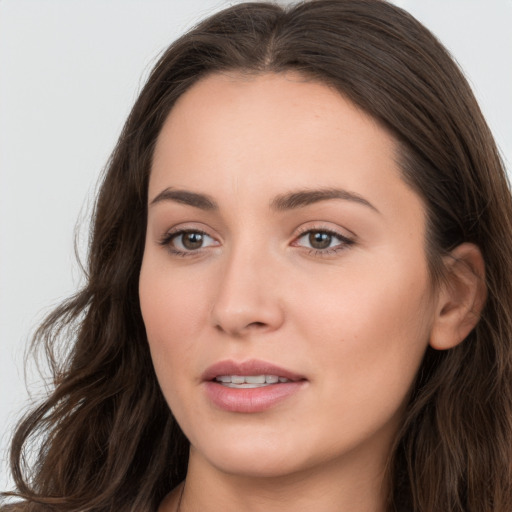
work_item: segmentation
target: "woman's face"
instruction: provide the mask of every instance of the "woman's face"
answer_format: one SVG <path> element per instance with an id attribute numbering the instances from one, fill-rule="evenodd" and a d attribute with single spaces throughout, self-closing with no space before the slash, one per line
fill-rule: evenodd
<path id="1" fill-rule="evenodd" d="M 200 81 L 181 97 L 166 121 L 157 142 L 149 185 L 147 238 L 140 277 L 140 301 L 155 370 L 167 401 L 192 446 L 192 461 L 211 468 L 237 474 L 275 476 L 323 466 L 382 468 L 412 383 L 429 340 L 435 307 L 425 254 L 425 215 L 421 199 L 402 181 L 396 161 L 394 140 L 383 128 L 328 86 L 289 73 L 251 76 L 215 74 Z"/>

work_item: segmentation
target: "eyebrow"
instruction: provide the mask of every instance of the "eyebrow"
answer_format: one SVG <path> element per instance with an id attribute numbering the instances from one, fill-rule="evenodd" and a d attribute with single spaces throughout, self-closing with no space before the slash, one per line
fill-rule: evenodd
<path id="1" fill-rule="evenodd" d="M 301 190 L 277 196 L 271 203 L 271 208 L 280 211 L 290 210 L 304 207 L 321 201 L 337 199 L 352 201 L 370 208 L 376 212 L 380 213 L 378 209 L 366 199 L 356 193 L 341 189 L 335 188 L 323 188 L 314 190 Z"/>
<path id="2" fill-rule="evenodd" d="M 352 201 L 370 208 L 376 212 L 380 213 L 378 209 L 367 200 L 356 193 L 337 188 L 321 188 L 323 189 L 304 190 L 300 190 L 276 196 L 270 203 L 271 209 L 278 211 L 286 211 L 305 207 L 318 202 L 329 200 L 338 199 Z M 218 205 L 213 198 L 205 194 L 183 190 L 168 188 L 161 192 L 151 201 L 150 206 L 157 204 L 164 201 L 173 201 L 207 211 L 215 211 L 219 209 Z"/>
<path id="3" fill-rule="evenodd" d="M 161 192 L 151 201 L 150 206 L 151 206 L 164 201 L 172 201 L 208 211 L 218 210 L 218 205 L 210 196 L 203 194 L 182 190 L 167 188 Z"/>

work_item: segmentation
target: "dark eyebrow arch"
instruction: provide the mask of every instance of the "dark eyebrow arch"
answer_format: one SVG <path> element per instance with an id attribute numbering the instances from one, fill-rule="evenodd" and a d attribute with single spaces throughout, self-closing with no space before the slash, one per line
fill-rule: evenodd
<path id="1" fill-rule="evenodd" d="M 290 210 L 304 207 L 322 201 L 336 199 L 352 201 L 368 207 L 378 213 L 380 213 L 378 209 L 367 200 L 358 194 L 341 189 L 335 188 L 323 188 L 315 190 L 301 190 L 277 196 L 271 203 L 271 208 L 280 211 Z"/>
<path id="2" fill-rule="evenodd" d="M 203 194 L 177 189 L 167 188 L 158 194 L 150 203 L 151 206 L 164 201 L 172 201 L 208 211 L 214 210 L 218 210 L 218 205 L 210 196 Z"/>

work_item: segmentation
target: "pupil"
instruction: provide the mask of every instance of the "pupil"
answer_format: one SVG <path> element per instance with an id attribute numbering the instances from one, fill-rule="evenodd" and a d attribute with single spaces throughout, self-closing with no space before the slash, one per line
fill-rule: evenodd
<path id="1" fill-rule="evenodd" d="M 185 233 L 183 236 L 182 240 L 183 244 L 184 247 L 191 250 L 200 248 L 203 242 L 203 235 L 200 233 Z"/>
<path id="2" fill-rule="evenodd" d="M 329 247 L 332 240 L 332 236 L 327 233 L 321 232 L 316 231 L 309 234 L 309 242 L 311 246 L 316 249 L 324 249 Z"/>

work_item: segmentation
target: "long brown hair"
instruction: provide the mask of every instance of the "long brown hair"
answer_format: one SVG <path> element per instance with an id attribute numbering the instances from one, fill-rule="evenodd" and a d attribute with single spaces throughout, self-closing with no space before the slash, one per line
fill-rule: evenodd
<path id="1" fill-rule="evenodd" d="M 46 400 L 21 421 L 12 440 L 11 465 L 18 496 L 25 501 L 22 510 L 101 511 L 154 511 L 166 493 L 185 477 L 189 445 L 166 404 L 154 375 L 138 300 L 138 280 L 144 245 L 148 180 L 154 145 L 165 118 L 180 95 L 206 74 L 229 70 L 250 73 L 294 71 L 332 86 L 390 130 L 400 145 L 399 161 L 404 179 L 425 200 L 428 216 L 427 256 L 434 282 L 442 276 L 441 255 L 465 241 L 480 246 L 486 265 L 487 301 L 479 323 L 465 341 L 449 351 L 427 350 L 389 463 L 389 510 L 432 512 L 511 512 L 512 504 L 512 202 L 504 169 L 494 142 L 468 84 L 449 54 L 427 29 L 402 10 L 381 0 L 313 0 L 285 8 L 269 3 L 243 3 L 218 12 L 172 44 L 158 62 L 134 106 L 108 164 L 95 209 L 85 287 L 54 311 L 38 330 L 34 342 L 45 347 L 54 372 L 54 390 Z"/>

